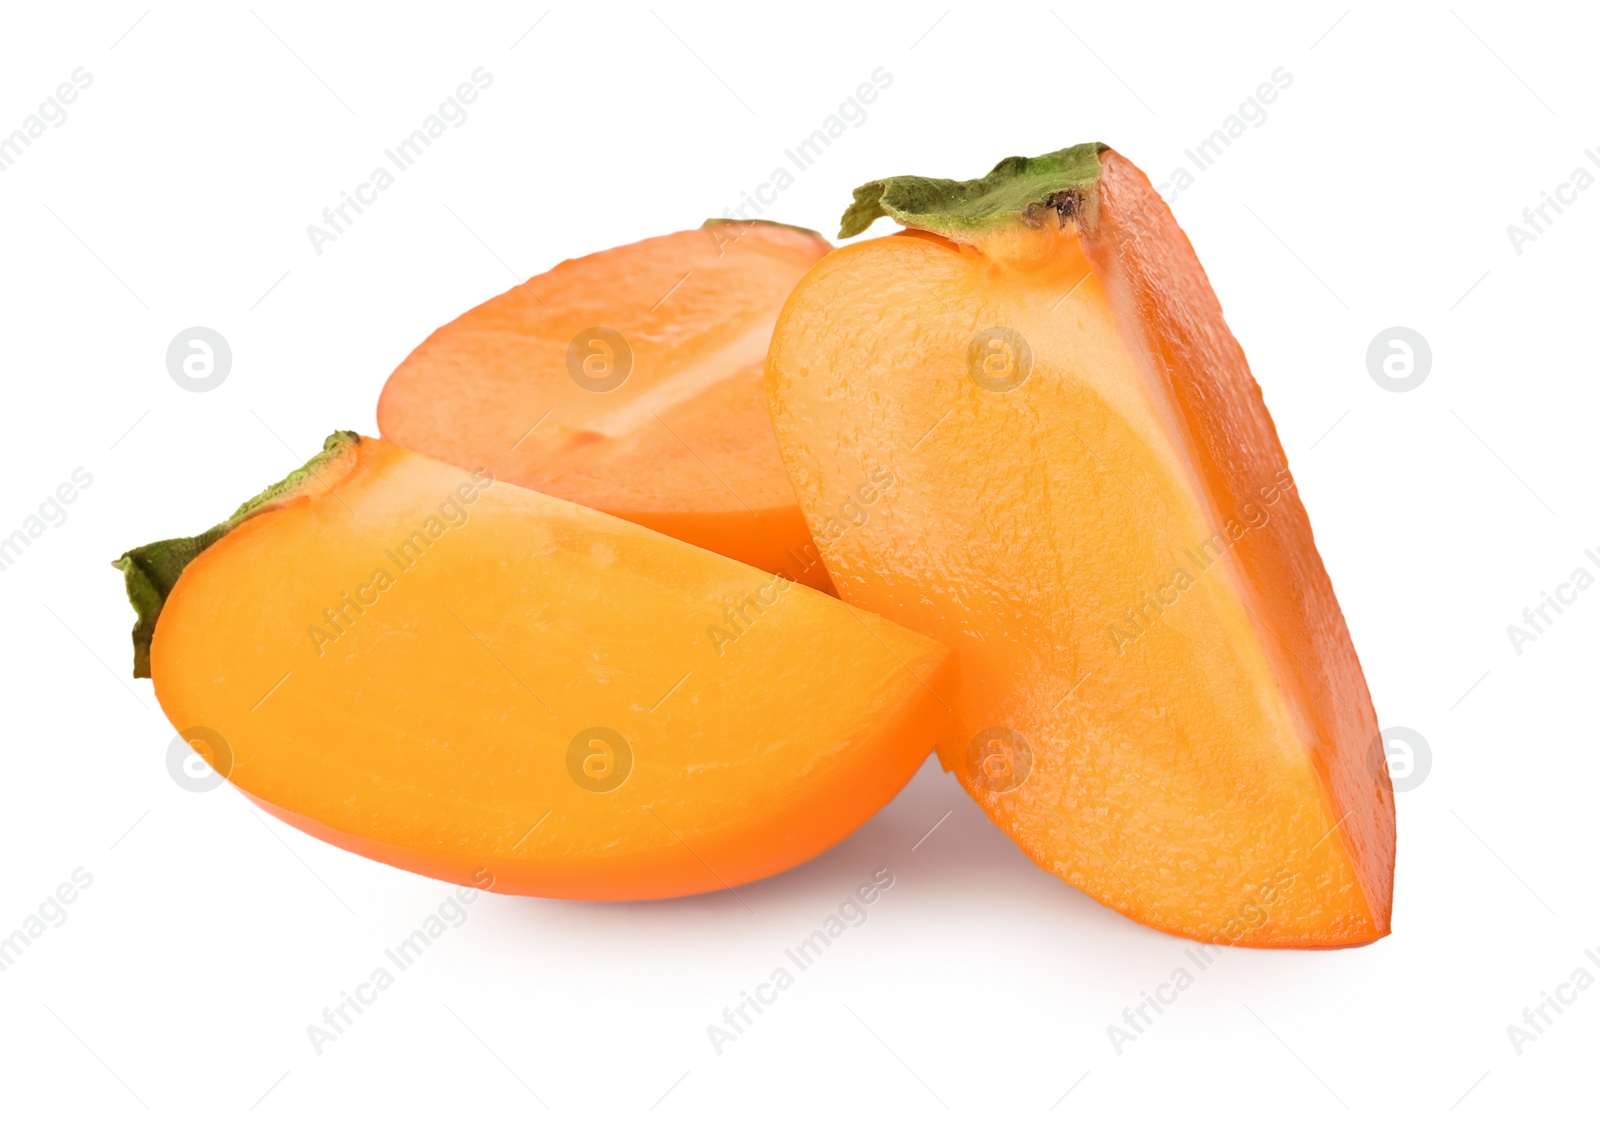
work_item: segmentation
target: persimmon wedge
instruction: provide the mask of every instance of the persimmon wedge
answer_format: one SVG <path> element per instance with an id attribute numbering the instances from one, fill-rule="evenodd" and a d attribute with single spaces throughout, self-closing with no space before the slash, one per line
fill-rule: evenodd
<path id="1" fill-rule="evenodd" d="M 270 812 L 329 843 L 436 878 L 512 893 L 583 899 L 642 899 L 715 891 L 781 871 L 826 850 L 892 798 L 924 760 L 949 714 L 935 695 L 953 688 L 955 666 L 946 648 L 817 591 L 627 522 L 371 439 L 341 432 L 305 467 L 206 534 L 137 548 L 118 561 L 139 614 L 135 657 L 173 725 L 231 781 Z"/>
<path id="2" fill-rule="evenodd" d="M 812 269 L 790 298 L 776 328 L 766 379 L 780 446 L 841 597 L 951 645 L 963 664 L 953 733 L 939 747 L 944 765 L 1037 863 L 1134 920 L 1193 939 L 1250 946 L 1327 947 L 1366 943 L 1389 933 L 1394 845 L 1393 797 L 1368 688 L 1285 457 L 1256 383 L 1191 246 L 1142 172 L 1113 151 L 1092 143 L 1034 159 L 1009 158 L 979 181 L 890 178 L 859 188 L 840 235 L 852 237 L 886 214 L 908 230 L 841 248 Z M 870 517 L 846 533 L 824 537 L 821 528 L 864 478 L 885 471 L 897 480 Z"/>
<path id="3" fill-rule="evenodd" d="M 492 469 L 496 478 L 601 510 L 823 590 L 831 589 L 780 459 L 761 385 L 762 366 L 778 311 L 795 282 L 831 248 L 816 232 L 772 223 L 713 220 L 700 229 L 660 236 L 565 262 L 470 310 L 430 335 L 390 376 L 378 404 L 378 426 L 385 440 L 455 464 Z"/>

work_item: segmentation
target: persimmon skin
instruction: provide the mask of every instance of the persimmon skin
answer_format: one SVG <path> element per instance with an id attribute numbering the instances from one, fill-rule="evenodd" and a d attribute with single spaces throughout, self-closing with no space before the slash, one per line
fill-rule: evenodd
<path id="1" fill-rule="evenodd" d="M 954 722 L 938 748 L 944 766 L 1037 864 L 1138 922 L 1192 939 L 1236 945 L 1309 948 L 1363 945 L 1389 933 L 1394 851 L 1393 799 L 1367 687 L 1270 418 L 1194 253 L 1142 173 L 1101 145 L 1002 163 L 985 181 L 883 180 L 858 190 L 843 233 L 852 235 L 886 212 L 912 228 L 837 249 L 796 286 L 775 329 L 766 382 L 784 460 L 842 599 L 948 643 L 963 662 Z M 868 465 L 890 467 L 899 482 L 871 523 L 835 541 L 821 538 L 818 521 Z M 1063 179 L 1019 214 L 1017 184 L 1055 169 Z"/>
<path id="2" fill-rule="evenodd" d="M 218 731 L 232 753 L 227 778 L 266 810 L 298 828 L 350 851 L 439 879 L 510 893 L 574 899 L 651 899 L 722 890 L 790 868 L 839 842 L 893 797 L 919 767 L 949 715 L 936 693 L 954 689 L 955 662 L 942 646 L 808 588 L 596 511 L 462 470 L 368 437 L 227 531 L 186 566 L 161 608 L 149 657 L 157 698 L 176 729 Z M 632 762 L 598 774 L 620 784 L 598 790 L 582 738 L 599 727 L 622 737 Z"/>
<path id="3" fill-rule="evenodd" d="M 779 456 L 760 380 L 772 324 L 794 282 L 831 247 L 815 232 L 766 222 L 717 222 L 570 260 L 472 309 L 428 336 L 390 376 L 379 399 L 377 423 L 385 440 L 458 465 L 489 467 L 499 479 L 607 512 L 828 592 L 832 585 L 806 530 Z"/>
<path id="4" fill-rule="evenodd" d="M 1223 509 L 1261 508 L 1266 477 L 1287 461 L 1274 424 L 1240 345 L 1226 328 L 1222 308 L 1189 241 L 1142 171 L 1118 152 L 1103 152 L 1098 221 L 1085 249 L 1117 298 L 1113 314 L 1147 364 L 1147 373 L 1173 403 L 1207 489 Z M 1298 489 L 1289 488 L 1265 525 L 1242 535 L 1231 553 L 1240 580 L 1256 592 L 1263 646 L 1274 653 L 1275 672 L 1293 684 L 1303 707 L 1312 761 L 1339 821 L 1339 838 L 1348 849 L 1372 918 L 1373 941 L 1390 933 L 1396 844 L 1395 802 L 1377 716 L 1351 635 L 1315 542 Z"/>

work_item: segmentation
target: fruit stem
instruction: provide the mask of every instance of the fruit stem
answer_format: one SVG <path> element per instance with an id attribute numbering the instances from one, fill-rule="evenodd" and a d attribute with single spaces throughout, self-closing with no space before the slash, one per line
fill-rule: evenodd
<path id="1" fill-rule="evenodd" d="M 161 610 L 183 571 L 204 551 L 245 520 L 296 497 L 308 481 L 319 477 L 319 471 L 359 444 L 362 438 L 353 431 L 336 431 L 325 440 L 322 451 L 285 477 L 242 504 L 229 519 L 196 536 L 162 540 L 129 550 L 111 564 L 123 572 L 127 596 L 137 615 L 132 634 L 135 678 L 150 678 L 150 647 Z"/>

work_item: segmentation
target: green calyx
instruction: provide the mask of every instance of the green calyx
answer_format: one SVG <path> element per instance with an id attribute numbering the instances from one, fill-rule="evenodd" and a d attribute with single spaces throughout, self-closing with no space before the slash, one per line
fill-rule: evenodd
<path id="1" fill-rule="evenodd" d="M 196 536 L 162 540 L 130 550 L 112 564 L 123 572 L 127 596 L 137 615 L 132 634 L 134 650 L 134 678 L 150 677 L 150 648 L 159 614 L 182 573 L 195 558 L 241 523 L 288 498 L 318 474 L 319 470 L 362 441 L 356 432 L 338 431 L 327 437 L 322 450 L 301 467 L 241 505 L 229 519 Z"/>
<path id="2" fill-rule="evenodd" d="M 1078 219 L 1093 198 L 1092 192 L 1100 173 L 1100 154 L 1107 146 L 1100 143 L 1085 143 L 1033 158 L 1012 156 L 1001 161 L 983 178 L 964 181 L 900 176 L 870 182 L 854 190 L 854 200 L 841 219 L 840 238 L 848 238 L 864 232 L 878 217 L 888 216 L 906 226 L 952 235 L 989 230 L 1013 222 L 1037 228 L 1052 211 L 1061 224 Z"/>

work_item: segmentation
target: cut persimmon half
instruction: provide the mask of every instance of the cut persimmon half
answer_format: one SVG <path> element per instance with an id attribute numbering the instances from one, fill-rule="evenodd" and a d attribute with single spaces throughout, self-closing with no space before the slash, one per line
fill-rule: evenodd
<path id="1" fill-rule="evenodd" d="M 645 899 L 721 890 L 787 869 L 840 841 L 895 795 L 925 759 L 949 714 L 936 696 L 953 688 L 955 665 L 945 647 L 800 584 L 610 516 L 374 440 L 340 432 L 314 460 L 207 533 L 134 549 L 118 561 L 138 615 L 135 674 L 152 677 L 159 703 L 181 736 L 242 791 L 279 818 L 342 848 L 426 875 L 503 892 L 581 899 Z"/>
<path id="2" fill-rule="evenodd" d="M 379 432 L 390 442 L 457 465 L 489 468 L 497 478 L 604 511 L 825 591 L 832 588 L 805 526 L 777 449 L 761 384 L 762 367 L 778 310 L 798 279 L 831 248 L 813 231 L 767 222 L 713 220 L 700 229 L 660 236 L 565 262 L 470 310 L 432 334 L 389 376 L 378 405 Z"/>
<path id="3" fill-rule="evenodd" d="M 1339 946 L 1366 943 L 1389 933 L 1395 839 L 1393 794 L 1367 685 L 1278 438 L 1255 381 L 1191 246 L 1142 172 L 1112 150 L 1091 143 L 1033 159 L 1011 157 L 978 181 L 889 178 L 858 188 L 840 234 L 850 238 L 886 214 L 909 229 L 837 249 L 802 280 L 781 314 L 768 360 L 767 385 L 781 451 L 841 597 L 950 645 L 963 663 L 952 734 L 939 747 L 944 765 L 1035 862 L 1124 914 L 1154 927 L 1204 941 L 1261 946 Z M 883 472 L 895 480 L 867 519 L 836 535 L 822 529 L 863 480 Z"/>

